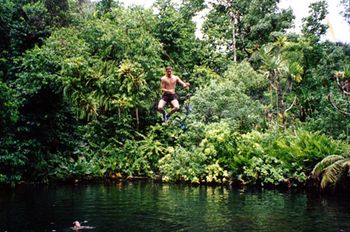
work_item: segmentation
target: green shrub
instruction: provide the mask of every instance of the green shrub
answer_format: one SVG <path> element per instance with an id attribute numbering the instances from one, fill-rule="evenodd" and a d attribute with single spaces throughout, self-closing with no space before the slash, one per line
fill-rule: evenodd
<path id="1" fill-rule="evenodd" d="M 284 180 L 287 170 L 283 170 L 283 161 L 277 159 L 277 158 L 268 155 L 264 155 L 260 157 L 253 157 L 249 165 L 243 167 L 243 172 L 241 176 L 241 180 L 246 184 L 260 184 L 263 186 L 267 184 L 277 185 Z"/>
<path id="2" fill-rule="evenodd" d="M 188 150 L 182 147 L 178 147 L 174 148 L 170 146 L 167 150 L 167 154 L 162 158 L 159 161 L 160 172 L 164 181 L 185 181 L 193 183 L 198 183 L 204 178 L 205 174 L 206 165 L 207 157 L 201 150 L 197 148 L 193 148 Z"/>

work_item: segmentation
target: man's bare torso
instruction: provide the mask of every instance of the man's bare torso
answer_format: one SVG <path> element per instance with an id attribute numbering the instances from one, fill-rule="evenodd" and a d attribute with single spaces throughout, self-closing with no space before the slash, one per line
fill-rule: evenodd
<path id="1" fill-rule="evenodd" d="M 163 88 L 167 90 L 168 91 L 170 91 L 165 93 L 168 93 L 175 94 L 175 90 L 177 81 L 178 81 L 178 77 L 173 75 L 171 77 L 163 76 L 161 79 L 162 84 Z"/>

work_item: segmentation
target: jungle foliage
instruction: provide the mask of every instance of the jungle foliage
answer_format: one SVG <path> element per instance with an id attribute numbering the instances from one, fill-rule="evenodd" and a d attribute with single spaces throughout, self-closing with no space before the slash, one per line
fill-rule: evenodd
<path id="1" fill-rule="evenodd" d="M 328 7 L 323 0 L 310 5 L 309 17 L 304 18 L 302 34 L 289 33 L 294 18 L 292 10 L 279 10 L 276 1 L 261 0 L 251 1 L 214 1 L 210 7 L 201 0 L 184 0 L 180 5 L 168 0 L 157 0 L 151 10 L 136 6 L 126 7 L 118 1 L 69 1 L 47 0 L 34 1 L 0 0 L 0 183 L 15 184 L 26 182 L 40 183 L 54 181 L 102 178 L 131 178 L 137 176 L 160 178 L 164 181 L 184 181 L 190 183 L 257 185 L 262 186 L 304 186 L 310 178 L 322 189 L 335 189 L 348 172 L 349 134 L 349 101 L 350 87 L 344 84 L 350 79 L 350 44 L 325 42 L 323 36 L 327 27 L 323 23 Z M 162 123 L 156 108 L 160 96 L 159 81 L 167 65 L 173 66 L 175 74 L 192 83 L 190 93 L 178 88 L 181 110 L 172 116 L 167 124 Z M 202 9 L 210 9 L 202 28 L 203 38 L 196 37 L 196 25 L 192 20 Z M 344 17 L 348 18 L 347 10 L 343 10 Z"/>

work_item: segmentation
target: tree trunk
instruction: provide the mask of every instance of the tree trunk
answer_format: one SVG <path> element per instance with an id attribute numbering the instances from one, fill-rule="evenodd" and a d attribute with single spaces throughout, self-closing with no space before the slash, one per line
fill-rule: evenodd
<path id="1" fill-rule="evenodd" d="M 236 64 L 237 60 L 236 41 L 236 29 L 237 17 L 234 12 L 229 12 L 230 21 L 232 26 L 232 41 L 233 45 L 232 43 L 233 55 L 233 60 Z"/>
<path id="2" fill-rule="evenodd" d="M 138 108 L 135 109 L 136 119 L 136 129 L 139 130 L 139 112 Z"/>

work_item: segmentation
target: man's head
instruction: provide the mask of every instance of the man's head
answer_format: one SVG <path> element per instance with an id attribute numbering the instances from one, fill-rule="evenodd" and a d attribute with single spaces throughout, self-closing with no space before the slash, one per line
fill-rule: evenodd
<path id="1" fill-rule="evenodd" d="M 81 226 L 79 222 L 80 221 L 74 221 L 73 223 L 73 227 L 76 228 L 80 228 Z"/>
<path id="2" fill-rule="evenodd" d="M 166 75 L 167 77 L 171 77 L 172 71 L 172 67 L 171 66 L 167 66 L 165 69 Z"/>

